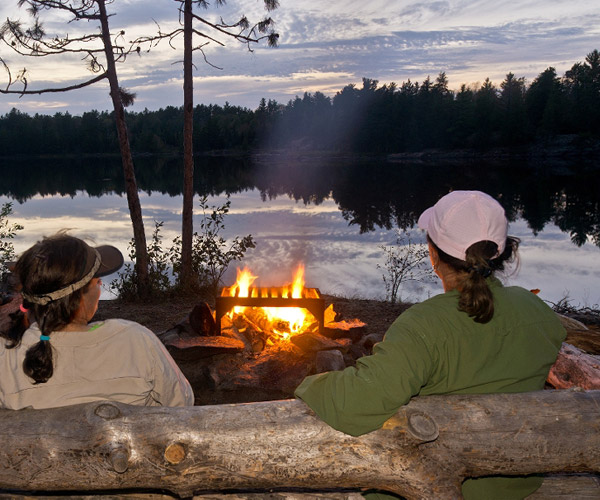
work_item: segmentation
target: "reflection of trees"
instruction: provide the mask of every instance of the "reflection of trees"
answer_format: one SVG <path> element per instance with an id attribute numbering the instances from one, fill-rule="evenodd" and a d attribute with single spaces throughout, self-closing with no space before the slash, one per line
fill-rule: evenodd
<path id="1" fill-rule="evenodd" d="M 573 242 L 579 246 L 583 245 L 589 237 L 596 245 L 600 246 L 600 221 L 598 195 L 598 186 L 591 183 L 587 186 L 581 186 L 581 190 L 573 191 L 570 189 L 565 192 L 561 200 L 561 209 L 557 211 L 555 219 L 556 224 L 561 230 L 569 233 Z"/>
<path id="2" fill-rule="evenodd" d="M 389 229 L 393 227 L 405 228 L 414 226 L 420 213 L 449 191 L 459 189 L 476 189 L 484 191 L 500 200 L 510 221 L 522 217 L 536 235 L 551 221 L 563 231 L 569 233 L 573 242 L 580 246 L 589 238 L 600 247 L 600 188 L 596 172 L 577 166 L 554 171 L 549 165 L 534 167 L 516 164 L 497 166 L 474 163 L 467 165 L 413 165 L 390 163 L 377 159 L 354 160 L 296 155 L 292 157 L 267 157 L 255 159 L 234 157 L 196 156 L 195 191 L 202 195 L 217 195 L 259 189 L 263 200 L 286 196 L 306 204 L 318 204 L 329 198 L 335 200 L 346 221 L 359 227 L 361 232 L 373 231 L 378 227 Z M 92 197 L 113 193 L 124 194 L 119 158 L 110 159 L 102 158 L 82 158 L 3 163 L 0 167 L 0 194 L 23 202 L 35 195 L 73 195 L 84 190 Z M 140 189 L 148 193 L 158 192 L 172 196 L 181 196 L 181 160 L 177 157 L 139 158 L 136 173 Z"/>

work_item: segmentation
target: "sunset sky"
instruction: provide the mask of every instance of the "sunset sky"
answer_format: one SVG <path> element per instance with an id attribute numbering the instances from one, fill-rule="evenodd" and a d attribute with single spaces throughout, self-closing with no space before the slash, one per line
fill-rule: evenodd
<path id="1" fill-rule="evenodd" d="M 433 79 L 441 71 L 445 71 L 454 90 L 465 84 L 476 85 L 488 77 L 498 85 L 508 72 L 531 80 L 549 66 L 554 66 L 559 75 L 600 45 L 600 3 L 596 0 L 537 0 L 517 1 L 495 0 L 403 1 L 373 0 L 368 2 L 352 0 L 320 2 L 313 0 L 280 0 L 280 7 L 271 13 L 280 36 L 280 46 L 274 50 L 260 45 L 251 53 L 241 44 L 229 40 L 225 48 L 213 44 L 206 49 L 210 61 L 223 69 L 211 68 L 198 53 L 195 60 L 195 103 L 232 104 L 255 109 L 262 97 L 283 103 L 305 92 L 320 91 L 331 96 L 348 84 L 360 85 L 363 76 L 384 83 L 422 80 L 430 74 Z M 157 109 L 169 105 L 180 106 L 182 102 L 182 53 L 163 43 L 149 53 L 131 57 L 119 67 L 121 85 L 138 94 L 134 110 Z M 110 109 L 107 82 L 64 94 L 47 94 L 40 97 L 0 96 L 0 113 L 6 113 L 13 107 L 29 113 L 82 112 L 93 109 Z M 126 41 L 156 29 L 155 20 L 164 31 L 177 25 L 176 3 L 171 0 L 116 0 L 108 7 L 116 15 L 109 21 L 114 32 L 124 29 Z M 52 57 L 20 60 L 5 46 L 1 46 L 0 54 L 14 71 L 28 66 L 30 89 L 71 84 L 90 77 L 81 58 Z M 203 14 L 211 19 L 235 20 L 243 13 L 252 21 L 259 20 L 265 13 L 262 0 L 231 0 L 223 7 L 210 6 Z M 53 34 L 76 33 L 75 29 L 98 30 L 95 24 L 66 24 L 67 18 L 50 17 L 44 13 L 46 31 Z M 0 18 L 27 18 L 26 12 L 17 8 L 17 0 L 3 0 L 0 5 Z M 6 73 L 1 73 L 1 85 L 6 86 Z"/>

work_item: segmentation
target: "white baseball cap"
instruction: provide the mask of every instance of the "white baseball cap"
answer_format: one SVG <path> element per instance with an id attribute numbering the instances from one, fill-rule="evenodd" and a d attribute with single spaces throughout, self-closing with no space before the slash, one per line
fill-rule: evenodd
<path id="1" fill-rule="evenodd" d="M 426 231 L 437 247 L 449 255 L 462 260 L 466 260 L 466 251 L 471 245 L 480 241 L 491 241 L 497 244 L 498 250 L 496 256 L 502 253 L 505 247 L 508 229 L 508 224 L 503 207 L 492 197 L 480 191 L 453 191 L 439 200 L 436 204 L 423 212 L 418 221 L 418 226 Z"/>

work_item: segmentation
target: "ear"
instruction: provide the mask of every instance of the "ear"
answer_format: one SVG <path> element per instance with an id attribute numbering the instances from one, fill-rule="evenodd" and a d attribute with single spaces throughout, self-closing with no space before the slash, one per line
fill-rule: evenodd
<path id="1" fill-rule="evenodd" d="M 437 267 L 439 263 L 439 255 L 436 248 L 428 241 L 428 247 L 430 259 L 432 266 L 432 267 L 437 268 Z"/>

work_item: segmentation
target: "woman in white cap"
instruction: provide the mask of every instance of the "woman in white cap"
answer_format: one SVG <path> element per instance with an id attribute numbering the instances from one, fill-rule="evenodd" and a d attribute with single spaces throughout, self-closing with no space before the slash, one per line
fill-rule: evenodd
<path id="1" fill-rule="evenodd" d="M 542 389 L 566 334 L 555 313 L 533 293 L 520 287 L 504 287 L 494 275 L 515 259 L 519 240 L 507 235 L 508 223 L 502 206 L 487 194 L 476 191 L 455 191 L 445 196 L 421 215 L 417 224 L 427 232 L 431 262 L 443 285 L 444 292 L 410 308 L 398 317 L 386 333 L 383 341 L 374 346 L 372 355 L 358 359 L 356 367 L 307 377 L 296 390 L 296 396 L 302 399 L 325 421 L 336 429 L 352 435 L 360 435 L 377 429 L 414 395 L 497 393 L 525 392 Z M 466 480 L 461 490 L 466 499 L 522 499 L 541 486 L 542 477 L 533 476 L 525 478 L 496 477 Z M 388 498 L 387 494 L 375 492 L 365 495 L 370 498 Z"/>
<path id="2" fill-rule="evenodd" d="M 41 240 L 23 253 L 13 269 L 20 281 L 23 300 L 20 311 L 14 314 L 12 327 L 0 334 L 6 341 L 0 343 L 0 407 L 13 409 L 56 407 L 101 400 L 109 400 L 139 405 L 187 406 L 195 403 L 191 386 L 157 337 L 149 330 L 134 322 L 116 319 L 90 323 L 97 310 L 101 289 L 101 277 L 117 271 L 123 265 L 123 255 L 114 247 L 105 245 L 93 248 L 80 239 L 63 233 Z M 27 318 L 31 318 L 36 321 L 29 326 Z"/>

